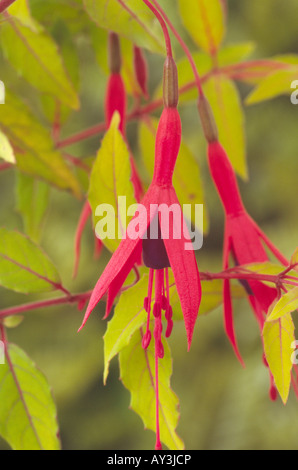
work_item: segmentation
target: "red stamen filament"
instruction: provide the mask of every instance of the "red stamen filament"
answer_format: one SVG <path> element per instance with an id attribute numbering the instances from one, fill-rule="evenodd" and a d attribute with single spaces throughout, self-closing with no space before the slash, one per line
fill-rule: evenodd
<path id="1" fill-rule="evenodd" d="M 155 305 L 159 305 L 155 310 L 156 315 L 155 320 L 154 334 L 155 342 L 155 384 L 156 406 L 156 439 L 155 450 L 161 450 L 162 448 L 160 439 L 159 416 L 159 377 L 158 362 L 159 358 L 162 358 L 164 354 L 163 347 L 161 340 L 162 325 L 161 318 L 161 308 L 163 295 L 164 283 L 164 270 L 162 269 L 156 271 L 155 288 Z"/>
<path id="2" fill-rule="evenodd" d="M 147 349 L 149 345 L 151 340 L 150 321 L 151 305 L 152 295 L 152 291 L 154 275 L 154 270 L 150 268 L 149 273 L 148 294 L 148 295 L 144 300 L 144 307 L 147 313 L 147 320 L 146 331 L 143 337 L 142 342 L 142 348 Z"/>

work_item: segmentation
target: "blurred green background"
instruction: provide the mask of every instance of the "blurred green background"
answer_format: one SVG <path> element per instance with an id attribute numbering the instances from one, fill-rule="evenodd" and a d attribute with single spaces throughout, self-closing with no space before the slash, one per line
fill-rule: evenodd
<path id="1" fill-rule="evenodd" d="M 263 365 L 260 335 L 252 313 L 245 299 L 235 302 L 235 320 L 239 346 L 246 364 L 245 370 L 239 365 L 224 334 L 221 308 L 198 320 L 191 350 L 187 353 L 184 324 L 176 325 L 169 342 L 173 356 L 173 368 L 172 387 L 180 399 L 181 416 L 178 431 L 188 449 L 298 449 L 298 402 L 292 391 L 285 407 L 279 398 L 274 404 L 268 398 L 269 382 L 268 372 Z M 9 340 L 18 344 L 31 356 L 49 380 L 56 401 L 63 449 L 152 449 L 154 445 L 154 433 L 144 430 L 141 419 L 129 408 L 130 396 L 119 380 L 118 360 L 113 359 L 107 385 L 103 386 L 103 336 L 107 323 L 102 320 L 104 307 L 101 303 L 80 335 L 76 333 L 84 313 L 69 305 L 26 313 L 24 320 L 18 328 L 8 330 Z M 284 254 L 289 258 L 298 244 L 297 192 L 298 152 L 297 130 L 298 122 L 298 107 L 291 104 L 288 95 L 244 109 L 246 118 L 248 165 L 250 178 L 248 182 L 240 182 L 243 198 L 249 212 Z M 229 0 L 228 35 L 226 42 L 254 41 L 257 45 L 254 58 L 270 57 L 277 54 L 298 53 L 298 6 L 296 0 L 241 0 Z M 94 242 L 90 223 L 85 231 L 82 243 L 82 256 L 77 280 L 72 280 L 74 233 L 82 205 L 67 193 L 52 189 L 50 205 L 43 232 L 42 245 L 58 267 L 65 285 L 72 292 L 81 292 L 93 287 L 109 257 L 106 251 L 97 262 L 93 257 Z M 63 129 L 65 137 L 103 120 L 103 91 L 107 77 L 98 65 L 87 34 L 78 27 L 75 19 L 68 25 L 79 53 L 81 110 L 70 115 Z M 204 146 L 198 144 L 197 135 L 201 133 L 195 105 L 188 105 L 180 108 L 185 139 L 197 157 L 203 173 L 206 198 L 210 219 L 210 231 L 198 256 L 199 270 L 221 271 L 223 215 L 221 206 L 207 170 Z M 23 231 L 21 219 L 15 208 L 15 172 L 11 170 L 0 173 L 0 226 Z M 101 139 L 97 136 L 68 149 L 74 156 L 85 157 L 94 155 Z M 36 299 L 42 296 L 24 296 L 0 288 L 0 304 L 2 308 Z M 146 53 L 150 67 L 150 92 L 154 90 L 161 78 L 162 57 Z M 63 36 L 65 24 L 57 8 L 45 24 L 55 36 L 57 42 Z M 2 76 L 11 78 L 14 87 L 27 88 L 1 57 L 0 68 Z M 128 136 L 135 157 L 140 158 L 137 142 L 136 123 L 129 123 Z M 168 13 L 180 29 L 175 6 Z M 244 99 L 251 87 L 238 85 Z M 31 2 L 34 13 L 38 18 L 38 0 Z M 8 449 L 6 443 L 0 439 L 0 449 Z M 196 46 L 186 37 L 193 51 Z"/>

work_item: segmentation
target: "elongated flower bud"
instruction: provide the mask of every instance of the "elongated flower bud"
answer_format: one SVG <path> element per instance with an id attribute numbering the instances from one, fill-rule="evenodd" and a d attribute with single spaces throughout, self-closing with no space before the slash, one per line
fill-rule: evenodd
<path id="1" fill-rule="evenodd" d="M 108 59 L 110 72 L 113 74 L 119 74 L 121 70 L 122 63 L 121 56 L 120 43 L 119 38 L 117 34 L 113 32 L 109 32 L 108 43 Z"/>
<path id="2" fill-rule="evenodd" d="M 218 131 L 213 112 L 209 103 L 205 95 L 200 95 L 198 102 L 198 108 L 204 134 L 206 139 L 209 143 L 218 141 Z"/>
<path id="3" fill-rule="evenodd" d="M 164 66 L 163 83 L 163 92 L 164 106 L 167 108 L 176 108 L 178 104 L 179 95 L 178 84 L 178 76 L 177 67 L 173 58 L 168 56 L 166 59 Z"/>
<path id="4" fill-rule="evenodd" d="M 139 85 L 146 99 L 149 97 L 148 92 L 147 84 L 148 80 L 148 69 L 146 60 L 144 55 L 142 51 L 139 47 L 135 46 L 134 47 L 134 66 L 136 78 Z"/>

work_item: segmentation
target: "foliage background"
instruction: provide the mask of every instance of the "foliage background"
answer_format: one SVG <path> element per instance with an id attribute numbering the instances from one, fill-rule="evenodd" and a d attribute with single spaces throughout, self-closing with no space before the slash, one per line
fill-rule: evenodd
<path id="1" fill-rule="evenodd" d="M 189 449 L 297 449 L 298 417 L 298 403 L 292 391 L 285 408 L 280 399 L 273 404 L 268 397 L 268 375 L 262 363 L 262 354 L 258 328 L 246 301 L 240 299 L 235 307 L 236 327 L 241 351 L 246 363 L 245 370 L 239 365 L 223 332 L 221 308 L 198 320 L 191 351 L 187 354 L 184 327 L 177 325 L 169 342 L 172 349 L 174 369 L 172 387 L 180 399 L 181 417 L 177 431 Z M 63 449 L 151 449 L 155 440 L 152 431 L 144 431 L 140 418 L 129 409 L 130 396 L 120 382 L 117 360 L 113 360 L 107 386 L 103 386 L 103 336 L 106 326 L 103 320 L 103 304 L 90 319 L 88 325 L 80 334 L 75 334 L 83 316 L 76 308 L 69 305 L 26 314 L 26 320 L 17 328 L 9 330 L 9 340 L 19 345 L 31 356 L 48 378 L 57 404 Z M 293 106 L 288 97 L 282 97 L 246 108 L 246 118 L 249 182 L 240 182 L 243 198 L 249 212 L 286 256 L 290 257 L 297 245 L 298 222 L 297 215 L 297 176 L 298 172 L 297 143 L 298 106 Z M 257 43 L 255 57 L 260 58 L 283 53 L 298 53 L 297 39 L 298 27 L 297 22 L 298 6 L 296 0 L 249 0 L 229 0 L 228 41 L 235 42 L 251 40 Z M 73 263 L 73 237 L 82 204 L 66 193 L 52 189 L 49 209 L 43 232 L 42 245 L 56 264 L 66 287 L 72 292 L 84 291 L 93 287 L 108 258 L 106 251 L 98 262 L 93 260 L 93 236 L 90 225 L 83 238 L 82 256 L 78 278 L 74 282 L 71 278 Z M 184 135 L 200 163 L 210 216 L 210 231 L 198 256 L 200 270 L 221 270 L 223 213 L 206 167 L 205 147 L 198 145 L 199 122 L 195 106 L 181 107 Z M 94 51 L 82 33 L 77 40 L 81 74 L 80 97 L 82 106 L 80 112 L 71 114 L 64 128 L 65 137 L 103 120 L 103 91 L 107 78 L 96 62 Z M 11 170 L 0 173 L 0 226 L 22 230 L 21 219 L 15 208 L 15 172 Z M 147 54 L 150 66 L 150 90 L 154 90 L 161 77 L 162 57 Z M 77 156 L 95 155 L 99 142 L 99 136 L 69 148 Z M 10 80 L 25 94 L 33 92 L 7 67 L 0 53 L 1 79 Z M 63 34 L 63 24 L 58 7 L 51 18 L 52 31 L 58 43 Z M 16 294 L 0 288 L 0 308 L 16 305 Z M 128 125 L 128 135 L 134 154 L 139 158 L 135 122 Z M 170 17 L 179 25 L 176 8 L 167 8 Z M 21 303 L 38 298 L 19 294 L 17 300 Z M 241 85 L 240 90 L 244 99 L 250 87 Z M 7 449 L 5 442 L 0 440 L 0 449 Z M 37 12 L 38 0 L 31 2 Z M 106 55 L 104 43 L 99 54 Z"/>

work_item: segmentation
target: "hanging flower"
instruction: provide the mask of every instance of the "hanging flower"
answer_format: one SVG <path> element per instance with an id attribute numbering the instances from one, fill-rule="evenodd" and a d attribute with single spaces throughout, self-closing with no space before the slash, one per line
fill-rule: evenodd
<path id="1" fill-rule="evenodd" d="M 149 267 L 149 276 L 148 295 L 144 300 L 144 306 L 147 313 L 147 326 L 142 342 L 143 348 L 147 348 L 151 340 L 150 324 L 153 283 L 155 276 L 155 292 L 153 309 L 156 370 L 156 398 L 157 416 L 159 407 L 158 394 L 158 359 L 162 358 L 164 353 L 162 342 L 162 311 L 166 320 L 166 337 L 170 336 L 173 325 L 169 294 L 169 277 L 168 268 L 172 269 L 183 313 L 187 336 L 188 348 L 190 346 L 201 299 L 201 285 L 196 260 L 183 214 L 172 183 L 172 177 L 181 142 L 181 123 L 179 114 L 177 110 L 178 94 L 177 69 L 173 59 L 168 58 L 165 65 L 165 106 L 160 119 L 156 138 L 154 178 L 128 227 L 125 235 L 97 283 L 92 293 L 82 325 L 80 329 L 84 326 L 90 314 L 102 297 L 107 293 L 106 311 L 105 318 L 109 315 L 112 305 L 126 278 L 142 253 L 145 266 Z M 159 433 L 159 422 L 157 418 L 156 423 L 156 449 L 161 448 Z M 164 217 L 165 212 L 169 217 Z"/>
<path id="2" fill-rule="evenodd" d="M 282 255 L 254 221 L 247 212 L 242 201 L 236 177 L 228 156 L 218 140 L 216 125 L 212 116 L 212 112 L 206 98 L 202 97 L 199 103 L 199 109 L 205 134 L 208 144 L 208 159 L 210 172 L 225 211 L 225 222 L 223 256 L 223 270 L 229 269 L 230 256 L 233 260 L 235 265 L 245 265 L 253 263 L 260 263 L 268 261 L 268 257 L 264 245 L 265 244 L 282 264 L 288 265 L 287 259 Z M 262 331 L 266 316 L 269 308 L 278 295 L 277 289 L 266 285 L 257 280 L 241 281 L 246 290 L 251 307 Z M 228 337 L 240 362 L 243 363 L 237 344 L 234 327 L 231 295 L 230 288 L 230 281 L 225 279 L 223 288 L 225 329 Z M 271 374 L 270 373 L 271 384 L 270 395 L 273 400 L 277 397 L 276 392 Z"/>
<path id="3" fill-rule="evenodd" d="M 108 54 L 110 74 L 108 80 L 105 97 L 105 116 L 106 128 L 109 128 L 114 112 L 118 111 L 120 118 L 119 129 L 125 139 L 126 119 L 126 108 L 127 100 L 125 88 L 121 72 L 122 63 L 119 39 L 117 33 L 109 32 Z M 73 277 L 76 277 L 80 258 L 81 240 L 84 228 L 88 220 L 92 215 L 92 211 L 89 202 L 86 201 L 81 212 L 76 231 L 75 238 L 75 259 Z M 131 179 L 134 189 L 134 194 L 137 201 L 140 201 L 143 194 L 143 186 L 135 165 L 132 155 L 130 155 L 131 173 Z M 97 237 L 95 243 L 95 253 L 98 257 L 102 250 L 103 244 Z"/>

